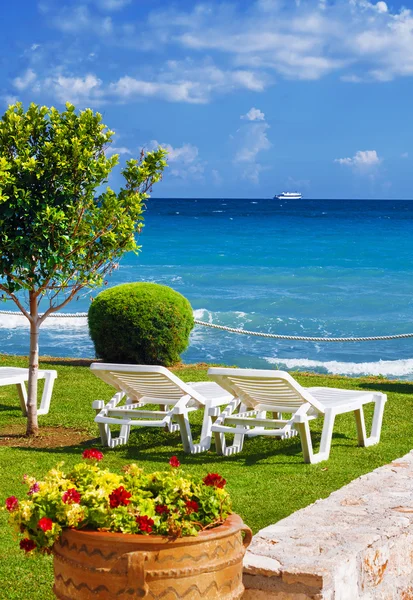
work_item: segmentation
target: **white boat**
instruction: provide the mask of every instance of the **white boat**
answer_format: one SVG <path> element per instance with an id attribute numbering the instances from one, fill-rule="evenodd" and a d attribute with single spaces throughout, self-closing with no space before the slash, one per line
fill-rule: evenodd
<path id="1" fill-rule="evenodd" d="M 302 198 L 302 194 L 298 192 L 283 192 L 280 194 L 275 196 L 274 198 L 284 200 L 297 200 Z"/>

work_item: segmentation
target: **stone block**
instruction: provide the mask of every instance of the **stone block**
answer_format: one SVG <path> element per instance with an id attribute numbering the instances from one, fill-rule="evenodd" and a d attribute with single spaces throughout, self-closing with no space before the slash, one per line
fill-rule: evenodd
<path id="1" fill-rule="evenodd" d="M 357 479 L 324 499 L 317 502 L 262 530 L 254 536 L 252 543 L 245 556 L 244 565 L 244 583 L 246 590 L 242 600 L 413 600 L 413 451 L 408 455 Z"/>

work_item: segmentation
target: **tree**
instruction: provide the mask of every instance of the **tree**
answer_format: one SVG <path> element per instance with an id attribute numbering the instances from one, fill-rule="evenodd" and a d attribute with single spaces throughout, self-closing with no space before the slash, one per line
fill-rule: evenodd
<path id="1" fill-rule="evenodd" d="M 109 156 L 104 153 L 114 134 L 102 122 L 102 116 L 89 109 L 76 113 L 74 105 L 67 104 L 64 111 L 33 104 L 25 112 L 21 102 L 9 107 L 0 122 L 0 291 L 13 300 L 30 324 L 30 339 L 27 435 L 36 435 L 38 430 L 37 412 L 38 344 L 40 326 L 49 315 L 64 307 L 85 287 L 94 288 L 101 286 L 120 258 L 127 251 L 139 252 L 135 236 L 142 226 L 144 202 L 155 183 L 159 181 L 166 166 L 166 150 L 159 148 L 128 161 L 122 172 L 125 183 L 117 194 L 109 186 L 96 196 L 98 187 L 107 183 L 108 176 L 118 162 L 118 155 Z"/>

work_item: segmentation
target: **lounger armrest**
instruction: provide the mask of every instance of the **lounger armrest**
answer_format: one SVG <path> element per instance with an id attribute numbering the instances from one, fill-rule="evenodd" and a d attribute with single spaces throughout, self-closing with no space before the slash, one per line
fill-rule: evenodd
<path id="1" fill-rule="evenodd" d="M 170 412 L 175 415 L 185 414 L 188 410 L 188 403 L 191 399 L 191 395 L 186 395 L 182 397 L 181 397 L 179 401 L 176 404 L 171 410 Z"/>
<path id="2" fill-rule="evenodd" d="M 187 408 L 183 406 L 175 406 L 170 412 L 172 413 L 170 414 L 177 415 L 184 414 L 187 412 Z"/>
<path id="3" fill-rule="evenodd" d="M 306 414 L 295 414 L 294 416 L 293 414 L 292 421 L 295 423 L 304 423 L 308 421 L 309 420 L 309 416 Z"/>
<path id="4" fill-rule="evenodd" d="M 104 408 L 105 404 L 103 400 L 95 400 L 94 402 L 93 400 L 92 407 L 94 409 L 100 409 Z"/>

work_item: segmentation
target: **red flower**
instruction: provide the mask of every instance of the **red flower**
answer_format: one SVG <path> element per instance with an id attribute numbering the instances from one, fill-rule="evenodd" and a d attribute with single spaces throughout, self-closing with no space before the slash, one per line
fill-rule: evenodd
<path id="1" fill-rule="evenodd" d="M 6 508 L 9 512 L 12 512 L 17 509 L 18 505 L 18 501 L 17 497 L 13 496 L 9 497 L 8 497 L 5 502 Z"/>
<path id="2" fill-rule="evenodd" d="M 136 518 L 136 522 L 138 525 L 140 531 L 142 532 L 151 533 L 153 529 L 154 521 L 150 518 L 144 515 L 145 516 L 137 516 Z"/>
<path id="3" fill-rule="evenodd" d="M 186 510 L 187 514 L 191 514 L 193 512 L 198 512 L 199 508 L 199 506 L 197 502 L 192 500 L 188 500 L 186 503 Z"/>
<path id="4" fill-rule="evenodd" d="M 38 492 L 40 488 L 39 484 L 36 481 L 30 488 L 27 495 L 33 495 L 33 494 Z"/>
<path id="5" fill-rule="evenodd" d="M 216 473 L 210 473 L 203 479 L 203 483 L 207 486 L 215 487 L 220 488 L 224 488 L 227 482 L 226 481 L 223 477 Z"/>
<path id="6" fill-rule="evenodd" d="M 62 499 L 65 504 L 79 503 L 81 499 L 81 494 L 74 488 L 70 488 L 72 489 L 69 489 L 63 494 Z"/>
<path id="7" fill-rule="evenodd" d="M 115 508 L 119 506 L 126 506 L 130 503 L 130 499 L 132 494 L 126 490 L 122 485 L 116 489 L 109 495 L 110 507 Z"/>
<path id="8" fill-rule="evenodd" d="M 167 514 L 170 512 L 168 507 L 165 505 L 157 505 L 155 508 L 155 512 L 158 514 Z"/>
<path id="9" fill-rule="evenodd" d="M 36 545 L 34 541 L 28 538 L 25 538 L 20 541 L 20 549 L 24 550 L 27 553 L 35 549 L 36 547 Z"/>
<path id="10" fill-rule="evenodd" d="M 50 519 L 46 517 L 43 517 L 38 521 L 37 526 L 44 532 L 48 532 L 46 531 L 52 530 L 53 525 L 53 521 Z"/>
<path id="11" fill-rule="evenodd" d="M 103 453 L 98 450 L 94 448 L 90 449 L 85 449 L 81 456 L 85 459 L 89 459 L 99 461 L 103 459 Z"/>
<path id="12" fill-rule="evenodd" d="M 181 464 L 177 457 L 178 456 L 172 456 L 169 461 L 170 466 L 175 467 L 173 468 L 178 468 L 180 465 Z"/>

